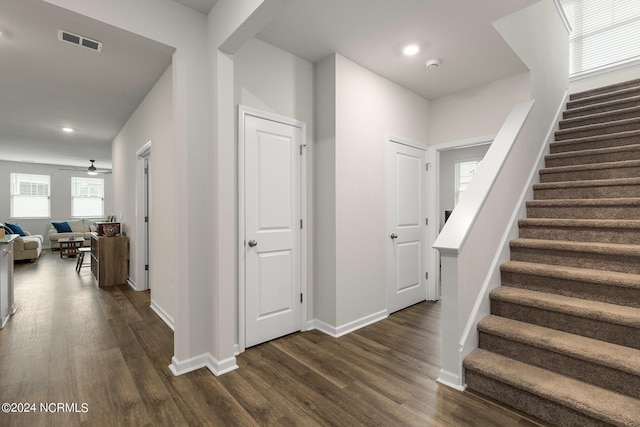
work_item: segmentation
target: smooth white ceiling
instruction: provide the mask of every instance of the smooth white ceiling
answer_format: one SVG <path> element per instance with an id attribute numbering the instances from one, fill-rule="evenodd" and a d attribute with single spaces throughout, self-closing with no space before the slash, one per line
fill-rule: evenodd
<path id="1" fill-rule="evenodd" d="M 0 159 L 77 166 L 87 166 L 89 159 L 96 159 L 96 167 L 107 168 L 111 166 L 111 142 L 157 80 L 171 63 L 171 48 L 38 0 L 0 0 L 0 26 L 8 32 L 0 41 Z M 334 51 L 428 99 L 439 97 L 525 71 L 525 67 L 496 32 L 490 23 L 539 0 L 290 0 L 277 18 L 264 28 L 256 37 L 312 62 L 317 62 Z M 62 29 L 103 42 L 103 52 L 99 53 L 58 41 L 57 29 Z M 204 14 L 209 12 L 218 0 L 174 0 Z M 400 53 L 403 44 L 411 41 L 420 43 L 422 50 L 416 57 L 407 58 Z M 424 64 L 430 58 L 438 58 L 442 64 L 436 72 L 429 72 Z M 74 126 L 79 132 L 70 135 L 60 132 L 60 126 Z"/>
<path id="2" fill-rule="evenodd" d="M 89 166 L 89 159 L 96 159 L 96 168 L 111 168 L 111 142 L 171 62 L 171 48 L 112 27 L 39 0 L 1 0 L 0 5 L 0 26 L 8 32 L 0 41 L 0 158 L 6 160 L 78 166 Z M 104 47 L 100 53 L 58 40 L 58 28 L 102 42 Z M 61 126 L 70 126 L 77 129 L 77 133 L 67 134 L 60 131 Z"/>
<path id="3" fill-rule="evenodd" d="M 540 0 L 294 0 L 289 2 L 281 15 L 259 33 L 257 37 L 314 63 L 333 52 L 337 52 L 366 68 L 415 92 L 428 99 L 436 98 L 526 71 L 525 67 L 496 31 L 490 23 Z M 419 54 L 409 58 L 401 53 L 402 47 L 408 42 L 418 42 L 422 48 Z M 429 72 L 424 64 L 430 59 L 440 59 L 441 65 L 437 71 Z"/>

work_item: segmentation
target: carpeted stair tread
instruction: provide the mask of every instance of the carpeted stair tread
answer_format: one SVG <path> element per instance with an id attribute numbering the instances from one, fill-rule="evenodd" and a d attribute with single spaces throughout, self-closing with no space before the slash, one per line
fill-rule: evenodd
<path id="1" fill-rule="evenodd" d="M 640 330 L 640 309 L 602 302 L 583 299 L 548 293 L 506 286 L 499 286 L 490 292 L 491 299 L 534 308 L 561 313 L 575 317 L 587 318 L 629 327 Z"/>
<path id="2" fill-rule="evenodd" d="M 566 129 L 602 123 L 606 123 L 633 118 L 640 116 L 640 106 L 637 104 L 633 106 L 601 112 L 597 112 L 590 114 L 569 118 L 565 118 L 559 122 L 559 129 Z"/>
<path id="3" fill-rule="evenodd" d="M 550 174 L 563 173 L 567 172 L 588 171 L 604 170 L 611 169 L 621 168 L 640 167 L 640 160 L 627 160 L 625 161 L 602 162 L 594 164 L 587 164 L 563 166 L 548 168 L 544 168 L 539 171 L 541 175 Z"/>
<path id="4" fill-rule="evenodd" d="M 600 186 L 612 186 L 635 185 L 640 185 L 640 178 L 616 178 L 614 179 L 602 179 L 570 181 L 557 181 L 534 184 L 533 187 L 534 190 L 552 189 L 561 188 L 578 188 Z"/>
<path id="5" fill-rule="evenodd" d="M 598 364 L 633 375 L 640 376 L 640 350 L 598 340 L 523 322 L 498 316 L 490 315 L 478 322 L 478 330 L 482 333 L 486 333 L 547 350 L 568 355 L 574 358 Z"/>
<path id="6" fill-rule="evenodd" d="M 624 108 L 640 105 L 640 95 L 630 96 L 623 99 L 614 100 L 595 103 L 590 104 L 565 110 L 563 113 L 563 119 L 569 119 L 594 114 L 598 112 L 613 111 Z"/>
<path id="7" fill-rule="evenodd" d="M 555 142 L 550 143 L 550 152 L 554 153 L 574 151 L 578 151 L 584 149 L 612 147 L 613 146 L 622 146 L 630 144 L 636 144 L 640 142 L 640 130 L 633 130 L 600 135 L 588 136 L 572 138 L 568 137 L 561 140 L 556 138 Z"/>
<path id="8" fill-rule="evenodd" d="M 542 218 L 523 218 L 518 221 L 520 226 L 561 227 L 590 228 L 635 229 L 640 230 L 640 220 L 617 220 L 595 219 L 564 219 Z"/>
<path id="9" fill-rule="evenodd" d="M 611 391 L 506 357 L 481 349 L 477 349 L 465 358 L 464 363 L 465 368 L 479 373 L 484 376 L 526 391 L 530 393 L 561 404 L 574 410 L 610 424 L 620 426 L 640 426 L 640 401 L 631 397 Z"/>
<path id="10" fill-rule="evenodd" d="M 558 207 L 573 206 L 577 207 L 610 206 L 622 206 L 632 208 L 640 206 L 640 198 L 602 198 L 600 199 L 562 199 L 540 200 L 530 200 L 526 202 L 526 206 L 537 207 Z"/>
<path id="11" fill-rule="evenodd" d="M 554 240 L 528 239 L 517 238 L 510 241 L 511 248 L 525 248 L 545 250 L 564 251 L 571 251 L 596 254 L 622 256 L 629 256 L 640 257 L 640 245 L 626 244 L 616 244 L 592 242 L 582 242 Z"/>
<path id="12" fill-rule="evenodd" d="M 599 158 L 603 158 L 603 156 L 626 156 L 626 160 L 631 160 L 634 155 L 640 156 L 640 144 L 631 144 L 629 145 L 592 149 L 552 154 L 545 156 L 547 168 L 557 165 L 549 163 L 558 163 L 570 161 L 576 161 L 572 164 L 581 164 L 594 163 L 600 161 Z"/>
<path id="13" fill-rule="evenodd" d="M 640 93 L 640 78 L 611 84 L 570 94 L 569 97 L 570 101 L 575 101 L 581 99 L 597 99 L 600 95 L 623 94 L 627 97 L 636 92 Z"/>
<path id="14" fill-rule="evenodd" d="M 617 120 L 612 122 L 592 124 L 565 129 L 558 130 L 554 133 L 556 141 L 574 138 L 601 135 L 628 131 L 639 130 L 640 128 L 640 118 L 632 118 L 628 119 Z"/>

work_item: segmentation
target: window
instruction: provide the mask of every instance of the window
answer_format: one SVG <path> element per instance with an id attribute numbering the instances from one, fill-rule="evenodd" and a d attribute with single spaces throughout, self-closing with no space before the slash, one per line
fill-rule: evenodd
<path id="1" fill-rule="evenodd" d="M 10 192 L 11 218 L 46 218 L 50 217 L 50 175 L 45 175 L 10 173 Z"/>
<path id="2" fill-rule="evenodd" d="M 71 182 L 72 208 L 72 217 L 100 217 L 104 216 L 104 180 L 100 178 L 72 177 Z"/>
<path id="3" fill-rule="evenodd" d="M 572 28 L 570 39 L 570 68 L 569 72 L 572 77 L 635 61 L 640 59 L 640 43 L 637 42 L 640 37 L 640 1 L 636 0 L 560 0 Z"/>
<path id="4" fill-rule="evenodd" d="M 477 169 L 480 163 L 480 160 L 473 160 L 471 161 L 455 162 L 455 206 L 458 203 L 461 195 L 466 189 Z"/>

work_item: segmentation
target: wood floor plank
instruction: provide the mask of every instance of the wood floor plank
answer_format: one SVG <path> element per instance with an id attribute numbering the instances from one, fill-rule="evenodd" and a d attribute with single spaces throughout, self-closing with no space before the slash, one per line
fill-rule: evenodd
<path id="1" fill-rule="evenodd" d="M 393 314 L 387 319 L 337 339 L 315 330 L 294 334 L 248 349 L 237 357 L 239 369 L 218 378 L 205 368 L 177 377 L 168 369 L 173 353 L 173 332 L 150 308 L 150 292 L 137 292 L 127 285 L 99 289 L 87 268 L 75 273 L 75 259 L 60 259 L 57 252 L 45 250 L 36 263 L 16 263 L 16 300 L 19 310 L 0 333 L 0 402 L 87 403 L 88 412 L 0 414 L 0 426 L 214 426 L 422 426 L 465 427 L 469 426 L 526 427 L 547 425 L 473 393 L 456 391 L 436 383 L 440 362 L 440 303 L 424 302 Z"/>

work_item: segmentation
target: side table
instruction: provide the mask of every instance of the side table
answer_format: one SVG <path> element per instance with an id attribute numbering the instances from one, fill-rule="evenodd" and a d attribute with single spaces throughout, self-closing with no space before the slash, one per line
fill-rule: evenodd
<path id="1" fill-rule="evenodd" d="M 77 237 L 75 238 L 63 238 L 59 239 L 59 243 L 60 257 L 62 258 L 65 256 L 69 257 L 78 255 L 78 248 L 83 247 L 85 239 L 82 237 Z"/>

